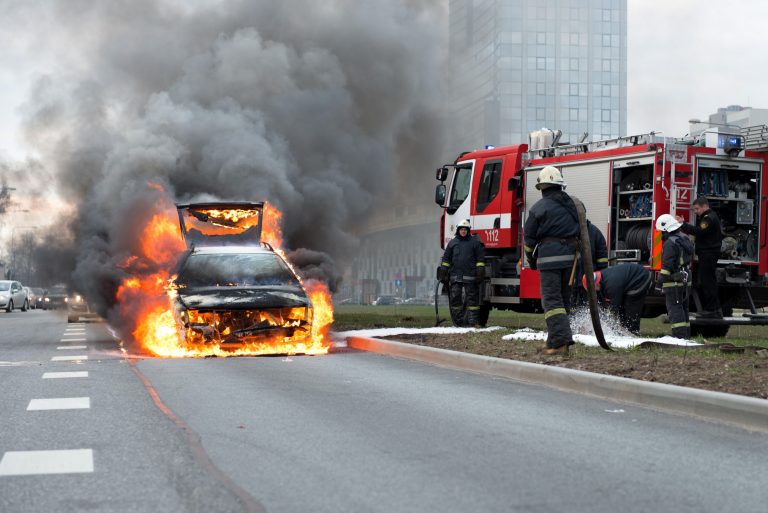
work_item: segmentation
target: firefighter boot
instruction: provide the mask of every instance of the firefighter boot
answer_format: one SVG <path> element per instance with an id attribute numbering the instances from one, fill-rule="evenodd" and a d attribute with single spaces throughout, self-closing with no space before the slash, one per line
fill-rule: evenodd
<path id="1" fill-rule="evenodd" d="M 558 356 L 569 357 L 569 348 L 570 344 L 567 343 L 557 347 L 552 347 L 544 346 L 539 350 L 542 355 L 547 356 Z"/>

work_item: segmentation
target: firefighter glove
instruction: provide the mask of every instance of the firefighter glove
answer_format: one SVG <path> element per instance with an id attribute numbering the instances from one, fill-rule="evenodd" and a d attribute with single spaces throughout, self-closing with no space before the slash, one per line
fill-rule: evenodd
<path id="1" fill-rule="evenodd" d="M 448 267 L 441 265 L 437 267 L 437 280 L 441 282 L 446 282 L 449 274 L 449 267 Z"/>
<path id="2" fill-rule="evenodd" d="M 476 269 L 476 280 L 481 281 L 485 279 L 485 267 L 483 266 L 478 266 Z"/>
<path id="3" fill-rule="evenodd" d="M 537 270 L 537 266 L 536 259 L 529 258 L 528 263 L 531 270 Z"/>

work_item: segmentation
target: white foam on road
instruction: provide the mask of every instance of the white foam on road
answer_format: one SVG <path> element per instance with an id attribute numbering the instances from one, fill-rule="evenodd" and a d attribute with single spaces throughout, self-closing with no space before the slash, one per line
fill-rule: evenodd
<path id="1" fill-rule="evenodd" d="M 78 378 L 89 377 L 89 371 L 75 371 L 73 372 L 47 372 L 42 375 L 42 379 L 55 379 Z"/>
<path id="2" fill-rule="evenodd" d="M 334 338 L 342 340 L 352 336 L 367 337 L 376 337 L 393 336 L 405 334 L 455 334 L 485 332 L 489 332 L 504 329 L 495 325 L 494 327 L 480 328 L 442 327 L 418 328 L 408 328 L 402 327 L 354 330 L 331 333 Z"/>
<path id="3" fill-rule="evenodd" d="M 85 473 L 90 473 L 94 471 L 92 449 L 77 449 L 73 450 L 16 451 L 7 451 L 0 462 L 0 476 L 10 476 Z"/>
<path id="4" fill-rule="evenodd" d="M 73 398 L 59 398 L 37 399 L 32 399 L 27 407 L 27 411 L 56 410 L 79 409 L 90 409 L 90 397 L 75 397 Z"/>

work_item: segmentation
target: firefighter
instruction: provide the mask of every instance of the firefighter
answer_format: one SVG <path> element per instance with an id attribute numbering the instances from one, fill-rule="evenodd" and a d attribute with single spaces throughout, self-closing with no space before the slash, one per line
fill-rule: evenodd
<path id="1" fill-rule="evenodd" d="M 456 236 L 450 241 L 446 247 L 438 273 L 438 280 L 449 283 L 450 310 L 453 323 L 457 326 L 467 325 L 475 327 L 479 326 L 479 313 L 480 305 L 479 286 L 485 277 L 485 248 L 479 238 L 470 234 L 470 219 L 460 221 L 457 225 Z M 462 298 L 462 290 L 466 297 L 466 320 L 464 316 L 464 306 Z"/>
<path id="2" fill-rule="evenodd" d="M 628 263 L 606 268 L 594 273 L 595 287 L 602 305 L 607 307 L 619 320 L 623 327 L 635 335 L 639 334 L 641 314 L 651 281 L 651 273 L 641 264 Z M 582 279 L 583 289 L 587 288 L 585 275 Z"/>
<path id="3" fill-rule="evenodd" d="M 559 170 L 552 166 L 546 166 L 540 171 L 536 186 L 542 193 L 542 198 L 531 207 L 524 226 L 524 251 L 532 269 L 539 269 L 540 276 L 541 295 L 548 335 L 543 353 L 547 355 L 567 355 L 569 345 L 573 344 L 568 315 L 570 305 L 571 285 L 569 284 L 578 249 L 578 235 L 580 231 L 577 212 L 574 202 L 564 191 L 566 185 Z"/>
<path id="4" fill-rule="evenodd" d="M 702 311 L 697 313 L 698 317 L 723 319 L 723 315 L 720 303 L 716 275 L 716 265 L 721 252 L 722 234 L 720 221 L 716 213 L 710 209 L 707 198 L 700 197 L 693 201 L 693 209 L 698 219 L 697 225 L 683 223 L 681 229 L 685 234 L 695 235 L 695 253 L 698 257 L 697 276 L 697 288 L 700 296 Z M 682 217 L 675 217 L 679 222 L 683 222 Z"/>
<path id="5" fill-rule="evenodd" d="M 587 222 L 589 235 L 593 266 L 593 270 L 601 270 L 608 267 L 609 260 L 606 241 L 601 231 L 588 220 Z M 573 292 L 571 298 L 571 304 L 575 307 L 586 305 L 588 301 L 585 290 L 577 286 L 573 287 Z M 578 284 L 582 279 L 584 274 L 581 259 L 578 260 L 574 283 Z"/>
<path id="6" fill-rule="evenodd" d="M 663 246 L 662 255 L 662 265 L 657 286 L 660 286 L 665 298 L 669 321 L 672 328 L 672 335 L 678 338 L 689 339 L 690 335 L 689 308 L 688 310 L 690 280 L 689 279 L 689 270 L 693 252 L 693 243 L 681 231 L 682 223 L 669 214 L 661 214 L 656 221 L 656 229 L 662 233 Z"/>

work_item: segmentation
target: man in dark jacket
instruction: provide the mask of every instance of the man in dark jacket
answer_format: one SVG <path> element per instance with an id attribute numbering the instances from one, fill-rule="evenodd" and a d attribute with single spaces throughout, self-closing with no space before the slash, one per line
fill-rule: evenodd
<path id="1" fill-rule="evenodd" d="M 559 170 L 551 165 L 541 170 L 535 187 L 542 191 L 542 198 L 531 207 L 524 225 L 524 239 L 526 258 L 531 268 L 539 270 L 542 302 L 548 333 L 546 346 L 542 352 L 547 355 L 567 355 L 569 345 L 573 343 L 568 314 L 570 303 L 571 287 L 569 283 L 578 246 L 579 223 L 578 216 L 574 202 L 564 191 L 565 183 Z"/>
<path id="2" fill-rule="evenodd" d="M 485 249 L 481 241 L 470 233 L 470 220 L 466 219 L 458 223 L 455 237 L 447 244 L 440 267 L 438 279 L 443 282 L 448 281 L 450 289 L 450 307 L 451 315 L 454 325 L 459 326 L 467 325 L 475 327 L 479 325 L 479 285 L 485 277 Z M 462 292 L 466 295 L 466 319 L 464 307 Z"/>
<path id="3" fill-rule="evenodd" d="M 632 334 L 639 334 L 641 316 L 644 302 L 648 292 L 651 280 L 651 273 L 641 264 L 627 263 L 606 268 L 600 271 L 595 272 L 595 285 L 601 304 L 607 307 L 619 320 L 622 326 Z M 582 280 L 583 288 L 587 289 L 586 276 Z"/>
<path id="4" fill-rule="evenodd" d="M 690 330 L 689 313 L 690 265 L 693 254 L 693 244 L 681 231 L 682 223 L 669 214 L 661 214 L 656 222 L 656 229 L 662 232 L 663 247 L 662 252 L 662 266 L 659 276 L 659 284 L 665 297 L 665 301 L 673 336 L 679 338 L 690 339 Z"/>
<path id="5" fill-rule="evenodd" d="M 693 201 L 693 209 L 698 219 L 697 225 L 683 223 L 681 229 L 684 233 L 695 236 L 695 253 L 698 257 L 697 274 L 697 287 L 701 301 L 702 311 L 698 313 L 698 317 L 715 318 L 723 318 L 723 313 L 720 305 L 716 273 L 716 265 L 721 253 L 722 233 L 720 220 L 715 212 L 710 209 L 707 198 L 700 197 Z M 677 220 L 682 222 L 682 218 L 678 216 Z"/>

